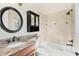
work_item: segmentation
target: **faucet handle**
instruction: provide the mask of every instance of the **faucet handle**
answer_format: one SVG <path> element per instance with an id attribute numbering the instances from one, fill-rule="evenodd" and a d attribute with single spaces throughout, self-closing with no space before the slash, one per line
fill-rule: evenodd
<path id="1" fill-rule="evenodd" d="M 15 42 L 17 39 L 18 38 L 14 36 L 12 39 L 12 42 Z"/>

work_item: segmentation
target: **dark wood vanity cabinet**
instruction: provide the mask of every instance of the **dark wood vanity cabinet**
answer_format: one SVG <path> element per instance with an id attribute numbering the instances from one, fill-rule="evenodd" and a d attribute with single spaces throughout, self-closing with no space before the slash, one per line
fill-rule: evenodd
<path id="1" fill-rule="evenodd" d="M 34 56 L 35 54 L 35 44 L 31 45 L 15 53 L 10 55 L 11 56 Z"/>

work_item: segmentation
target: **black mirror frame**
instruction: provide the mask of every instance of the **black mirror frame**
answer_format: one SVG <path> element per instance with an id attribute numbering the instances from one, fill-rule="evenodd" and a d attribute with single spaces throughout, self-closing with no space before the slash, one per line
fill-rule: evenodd
<path id="1" fill-rule="evenodd" d="M 2 28 L 3 29 L 7 32 L 12 33 L 18 32 L 21 28 L 23 24 L 23 19 L 19 11 L 16 9 L 12 7 L 5 7 L 1 9 L 0 12 L 0 25 Z M 2 17 L 5 11 L 10 9 L 13 10 L 19 15 L 21 20 L 21 24 L 19 28 L 16 30 L 14 30 L 14 31 L 7 28 L 6 27 L 3 22 L 2 19 L 3 21 Z"/>

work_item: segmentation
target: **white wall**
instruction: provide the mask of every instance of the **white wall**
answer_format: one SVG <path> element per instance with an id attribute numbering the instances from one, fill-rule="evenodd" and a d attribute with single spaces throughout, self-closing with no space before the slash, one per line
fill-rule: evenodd
<path id="1" fill-rule="evenodd" d="M 0 3 L 0 9 L 2 9 L 4 7 L 8 6 L 16 8 L 21 14 L 23 18 L 23 25 L 20 31 L 19 31 L 15 33 L 9 33 L 5 31 L 0 27 L 0 39 L 9 38 L 9 37 L 18 36 L 25 35 L 32 34 L 34 33 L 28 33 L 27 30 L 27 17 L 26 19 L 27 15 L 26 13 L 28 9 L 29 10 L 34 10 L 33 11 L 38 13 L 38 10 L 32 8 L 34 8 L 34 6 L 30 5 L 32 6 L 25 4 L 24 4 L 21 6 L 17 5 L 19 4 L 13 3 L 15 4 L 11 3 L 7 3 L 7 4 L 2 3 L 1 5 Z M 37 33 L 39 32 L 34 32 Z M 6 21 L 6 18 L 5 19 Z"/>
<path id="2" fill-rule="evenodd" d="M 75 36 L 74 43 L 75 51 L 79 53 L 79 4 L 75 4 Z"/>

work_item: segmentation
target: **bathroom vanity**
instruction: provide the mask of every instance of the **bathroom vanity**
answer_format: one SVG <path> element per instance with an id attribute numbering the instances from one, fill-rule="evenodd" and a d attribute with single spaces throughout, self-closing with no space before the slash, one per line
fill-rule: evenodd
<path id="1" fill-rule="evenodd" d="M 8 40 L 4 41 L 0 41 L 0 42 L 4 42 L 1 44 L 0 45 L 4 45 L 5 46 L 1 48 L 0 46 L 0 56 L 35 56 L 36 46 L 36 35 L 26 35 L 28 36 L 15 37 L 18 39 L 19 37 L 19 41 L 15 40 L 14 42 L 13 40 L 15 39 L 11 39 L 9 38 L 11 41 L 9 42 L 6 41 Z M 14 37 L 13 36 L 13 38 L 14 38 Z M 7 43 L 6 44 L 6 42 L 7 42 Z"/>
<path id="2" fill-rule="evenodd" d="M 0 56 L 34 56 L 35 54 L 36 46 L 35 42 L 36 43 L 35 41 L 31 42 L 20 42 L 12 43 L 9 45 L 3 48 L 0 48 Z"/>
<path id="3" fill-rule="evenodd" d="M 32 44 L 22 49 L 17 51 L 17 52 L 12 53 L 10 56 L 34 56 L 35 54 L 35 43 Z"/>
<path id="4" fill-rule="evenodd" d="M 14 34 L 13 37 L 9 38 L 1 39 L 0 37 L 1 42 L 0 40 L 0 56 L 34 56 L 35 55 L 36 45 L 36 36 L 38 35 L 34 34 L 36 35 L 27 35 L 23 36 L 15 37 L 17 35 Z M 1 9 L 0 14 L 0 25 L 2 29 L 9 33 L 15 33 L 17 32 L 22 28 L 23 24 L 23 19 L 21 14 L 16 8 L 12 7 L 5 7 Z M 27 21 L 28 25 L 27 23 L 28 27 L 27 25 L 28 29 L 27 28 L 28 31 L 26 32 L 32 32 L 39 31 L 39 15 L 31 11 L 28 11 L 27 14 Z M 32 39 L 34 40 L 31 40 Z"/>

